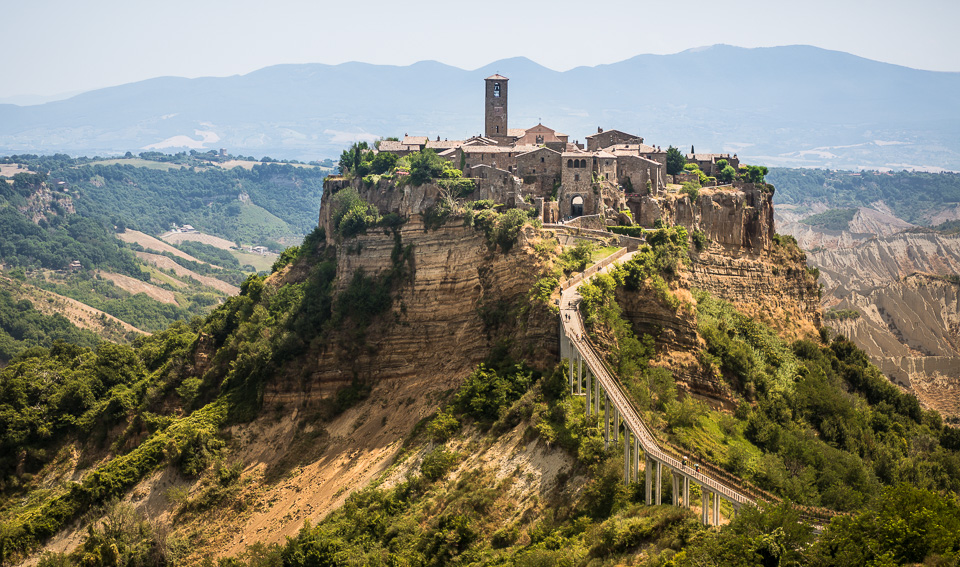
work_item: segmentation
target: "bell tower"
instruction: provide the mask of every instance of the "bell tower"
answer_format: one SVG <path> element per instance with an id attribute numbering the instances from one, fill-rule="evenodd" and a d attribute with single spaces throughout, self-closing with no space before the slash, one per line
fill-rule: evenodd
<path id="1" fill-rule="evenodd" d="M 485 137 L 492 138 L 506 137 L 508 133 L 507 97 L 508 93 L 507 85 L 508 79 L 498 74 L 485 78 Z"/>

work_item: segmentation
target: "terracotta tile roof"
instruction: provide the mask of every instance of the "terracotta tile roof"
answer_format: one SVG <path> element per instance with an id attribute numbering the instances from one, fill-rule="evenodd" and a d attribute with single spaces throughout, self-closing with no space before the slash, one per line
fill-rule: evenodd
<path id="1" fill-rule="evenodd" d="M 460 148 L 466 153 L 510 153 L 518 151 L 514 146 L 494 146 L 472 145 L 465 145 Z"/>
<path id="2" fill-rule="evenodd" d="M 517 156 L 526 155 L 540 151 L 544 151 L 549 152 L 553 154 L 559 154 L 561 153 L 546 147 L 535 146 L 534 149 L 529 150 L 522 153 Z"/>
<path id="3" fill-rule="evenodd" d="M 617 144 L 604 149 L 618 155 L 632 155 L 645 154 L 666 153 L 662 150 L 657 150 L 655 147 L 644 144 Z"/>
<path id="4" fill-rule="evenodd" d="M 519 137 L 517 138 L 524 136 L 526 133 L 526 129 L 518 128 L 508 128 L 507 136 Z"/>
<path id="5" fill-rule="evenodd" d="M 402 142 L 405 144 L 410 144 L 425 145 L 428 140 L 428 136 L 404 136 Z"/>
<path id="6" fill-rule="evenodd" d="M 439 141 L 431 140 L 426 143 L 426 148 L 431 148 L 436 150 L 445 149 L 449 149 L 456 148 L 461 146 L 465 143 L 460 140 L 449 140 Z"/>
<path id="7" fill-rule="evenodd" d="M 732 156 L 729 154 L 715 154 L 698 153 L 694 154 L 687 154 L 686 159 L 700 161 L 712 161 L 715 159 L 726 159 Z"/>
<path id="8" fill-rule="evenodd" d="M 612 153 L 602 150 L 600 150 L 593 153 L 594 157 L 609 158 L 614 158 L 617 156 Z"/>
<path id="9" fill-rule="evenodd" d="M 602 135 L 603 134 L 610 134 L 615 133 L 620 134 L 626 137 L 639 139 L 640 136 L 627 133 L 614 129 L 609 130 L 604 130 L 603 132 L 599 132 L 586 136 L 587 139 Z"/>
<path id="10" fill-rule="evenodd" d="M 487 80 L 509 80 L 509 79 L 503 76 L 498 74 L 494 74 L 486 79 Z"/>
<path id="11" fill-rule="evenodd" d="M 617 157 L 630 158 L 638 160 L 642 162 L 646 162 L 651 165 L 660 166 L 660 162 L 654 160 L 648 159 L 644 156 L 638 155 L 635 153 L 625 153 L 623 154 L 617 154 Z"/>
<path id="12" fill-rule="evenodd" d="M 492 139 L 481 136 L 474 136 L 464 141 L 464 145 L 472 145 L 476 144 L 491 145 L 496 145 L 496 141 Z"/>
<path id="13" fill-rule="evenodd" d="M 419 145 L 413 145 L 398 141 L 382 140 L 379 145 L 379 151 L 393 152 L 406 151 L 417 151 L 420 149 Z"/>

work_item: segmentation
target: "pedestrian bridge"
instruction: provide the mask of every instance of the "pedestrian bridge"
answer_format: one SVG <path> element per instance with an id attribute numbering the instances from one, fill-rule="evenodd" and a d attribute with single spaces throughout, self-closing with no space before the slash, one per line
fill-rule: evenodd
<path id="1" fill-rule="evenodd" d="M 561 356 L 569 361 L 569 386 L 573 394 L 585 396 L 587 414 L 602 417 L 605 448 L 623 441 L 623 467 L 625 483 L 640 482 L 643 471 L 646 505 L 662 504 L 663 474 L 670 474 L 672 502 L 675 506 L 691 508 L 690 483 L 700 486 L 701 521 L 706 525 L 719 525 L 721 521 L 721 500 L 729 503 L 727 515 L 734 515 L 744 505 L 754 505 L 759 500 L 774 501 L 778 499 L 755 488 L 746 486 L 733 475 L 704 463 L 690 463 L 675 449 L 661 446 L 647 427 L 624 391 L 620 382 L 587 336 L 579 311 L 580 285 L 595 275 L 607 271 L 616 264 L 629 260 L 637 252 L 622 248 L 617 252 L 563 283 L 560 307 L 560 338 Z M 835 514 L 831 511 L 798 506 L 803 517 L 818 527 Z"/>

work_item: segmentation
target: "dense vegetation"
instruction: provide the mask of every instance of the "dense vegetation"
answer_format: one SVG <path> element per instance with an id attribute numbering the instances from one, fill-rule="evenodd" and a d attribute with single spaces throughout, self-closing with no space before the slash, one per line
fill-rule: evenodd
<path id="1" fill-rule="evenodd" d="M 777 186 L 777 203 L 806 206 L 814 202 L 821 202 L 832 208 L 841 208 L 845 209 L 868 206 L 880 201 L 889 206 L 897 217 L 914 224 L 929 225 L 926 214 L 943 210 L 960 202 L 960 174 L 954 173 L 894 172 L 860 172 L 773 168 L 768 179 Z"/>
<path id="2" fill-rule="evenodd" d="M 858 209 L 853 208 L 849 209 L 833 209 L 804 218 L 801 222 L 805 224 L 830 230 L 846 230 L 849 224 L 857 213 Z"/>
<path id="3" fill-rule="evenodd" d="M 315 225 L 315 216 L 299 203 L 319 200 L 324 171 L 270 163 L 257 164 L 252 170 L 237 168 L 229 171 L 210 166 L 210 162 L 225 159 L 218 156 L 167 156 L 153 152 L 145 159 L 93 160 L 63 156 L 13 156 L 2 160 L 22 164 L 23 170 L 12 177 L 12 184 L 0 179 L 0 263 L 27 283 L 73 298 L 147 331 L 162 330 L 174 322 L 208 313 L 224 295 L 192 280 L 183 285 L 139 261 L 133 251 L 142 250 L 137 244 L 125 245 L 114 233 L 129 226 L 160 233 L 173 223 L 191 223 L 227 237 L 267 243 L 271 238 L 296 237 Z M 185 242 L 180 248 L 224 269 L 166 254 L 171 260 L 195 272 L 239 286 L 246 276 L 236 258 L 227 251 L 199 242 Z M 177 303 L 162 302 L 142 293 L 131 294 L 96 276 L 96 270 L 131 276 L 173 293 Z M 206 225 L 189 215 L 199 215 L 209 219 Z M 285 221 L 266 211 L 266 207 L 285 217 Z"/>
<path id="4" fill-rule="evenodd" d="M 65 269 L 74 260 L 80 261 L 84 269 L 104 269 L 142 279 L 148 279 L 148 275 L 143 274 L 133 254 L 122 246 L 113 234 L 94 218 L 85 218 L 78 215 L 50 214 L 37 225 L 15 209 L 0 200 L 0 260 L 10 267 L 41 268 L 56 270 Z M 0 180 L 0 186 L 7 185 Z"/>
<path id="5" fill-rule="evenodd" d="M 4 364 L 23 351 L 35 346 L 50 347 L 58 340 L 87 347 L 94 347 L 101 341 L 94 332 L 79 329 L 61 315 L 45 315 L 36 310 L 29 300 L 24 299 L 17 301 L 6 289 L 0 289 L 0 364 Z"/>
<path id="6" fill-rule="evenodd" d="M 176 225 L 190 224 L 200 230 L 232 240 L 258 243 L 265 240 L 307 234 L 316 223 L 315 212 L 319 207 L 322 185 L 327 170 L 275 163 L 258 163 L 249 170 L 241 167 L 226 170 L 219 167 L 191 167 L 152 168 L 150 160 L 115 160 L 102 164 L 88 159 L 57 156 L 13 156 L 9 159 L 22 163 L 58 182 L 63 180 L 79 214 L 88 218 L 109 219 L 112 224 L 132 228 L 151 234 L 161 234 Z M 152 152 L 145 155 L 155 161 L 164 155 Z"/>

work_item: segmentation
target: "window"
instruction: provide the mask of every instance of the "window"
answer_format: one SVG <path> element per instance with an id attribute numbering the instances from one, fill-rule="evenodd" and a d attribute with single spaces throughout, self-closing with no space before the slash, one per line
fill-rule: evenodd
<path id="1" fill-rule="evenodd" d="M 494 83 L 494 97 L 499 99 L 500 95 L 500 83 L 498 83 L 500 82 Z"/>
<path id="2" fill-rule="evenodd" d="M 545 162 L 545 158 L 543 157 L 541 157 L 540 160 L 541 163 L 544 163 Z"/>
<path id="3" fill-rule="evenodd" d="M 575 181 L 580 181 L 580 176 L 579 174 L 575 174 Z"/>
<path id="4" fill-rule="evenodd" d="M 496 126 L 496 133 L 499 133 L 499 126 Z"/>
<path id="5" fill-rule="evenodd" d="M 574 167 L 573 160 L 569 159 L 568 158 L 568 162 L 567 167 L 570 168 Z"/>

